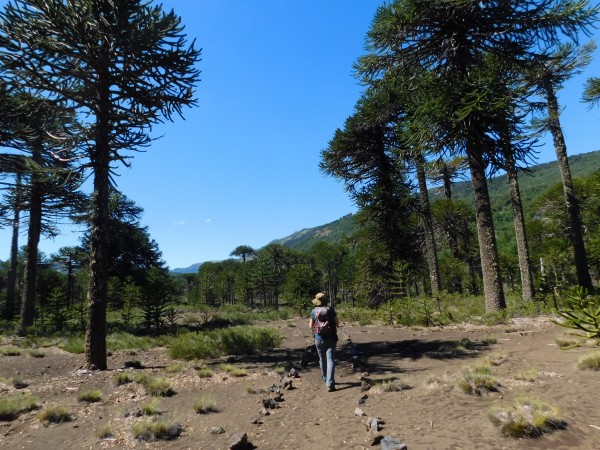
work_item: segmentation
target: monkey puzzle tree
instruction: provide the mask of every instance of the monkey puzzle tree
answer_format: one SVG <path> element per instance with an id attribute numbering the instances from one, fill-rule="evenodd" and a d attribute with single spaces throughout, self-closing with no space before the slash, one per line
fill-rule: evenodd
<path id="1" fill-rule="evenodd" d="M 496 101 L 494 89 L 487 81 L 481 69 L 487 55 L 492 55 L 512 67 L 530 59 L 537 48 L 558 43 L 565 36 L 575 40 L 579 30 L 593 24 L 598 12 L 598 7 L 590 8 L 588 1 L 529 0 L 490 2 L 475 0 L 395 0 L 378 8 L 367 37 L 366 48 L 369 53 L 360 58 L 356 66 L 358 73 L 367 83 L 376 80 L 400 65 L 414 67 L 415 73 L 427 71 L 435 78 L 435 89 L 431 95 L 423 95 L 424 101 L 421 110 L 424 119 L 429 119 L 440 140 L 446 140 L 446 146 L 454 151 L 462 151 L 468 158 L 472 184 L 475 195 L 477 225 L 487 311 L 494 311 L 505 307 L 505 302 L 486 177 L 487 156 L 500 150 L 490 130 L 497 118 L 488 112 L 490 106 Z M 415 92 L 421 87 L 415 83 Z"/>
<path id="2" fill-rule="evenodd" d="M 109 197 L 111 182 L 111 171 L 116 163 L 128 164 L 128 156 L 123 152 L 150 145 L 149 129 L 155 124 L 182 114 L 183 107 L 194 105 L 193 90 L 199 79 L 199 72 L 195 67 L 201 52 L 187 43 L 180 18 L 172 11 L 167 13 L 147 0 L 12 0 L 0 14 L 0 69 L 6 72 L 9 82 L 22 88 L 37 92 L 70 108 L 87 123 L 82 135 L 87 153 L 87 165 L 93 172 L 93 201 L 88 319 L 85 356 L 87 368 L 106 370 L 107 223 L 109 216 Z"/>

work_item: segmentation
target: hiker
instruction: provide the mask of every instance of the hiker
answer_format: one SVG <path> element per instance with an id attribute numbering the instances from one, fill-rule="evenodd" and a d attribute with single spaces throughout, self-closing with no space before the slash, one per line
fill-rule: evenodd
<path id="1" fill-rule="evenodd" d="M 315 307 L 311 312 L 309 323 L 309 327 L 313 333 L 316 347 L 319 358 L 319 363 L 322 374 L 322 379 L 325 383 L 328 391 L 332 392 L 336 390 L 335 385 L 335 356 L 336 344 L 338 340 L 337 331 L 339 324 L 338 318 L 334 308 L 328 306 L 328 301 L 324 293 L 318 293 L 312 301 Z"/>

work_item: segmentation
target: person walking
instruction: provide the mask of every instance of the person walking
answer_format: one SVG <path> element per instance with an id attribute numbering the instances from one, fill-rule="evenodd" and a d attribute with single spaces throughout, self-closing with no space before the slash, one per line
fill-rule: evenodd
<path id="1" fill-rule="evenodd" d="M 309 326 L 314 336 L 315 344 L 319 358 L 319 363 L 322 375 L 322 379 L 325 383 L 328 391 L 332 392 L 336 390 L 335 381 L 335 358 L 336 344 L 338 340 L 337 331 L 339 323 L 335 309 L 328 306 L 328 301 L 325 293 L 317 293 L 311 304 L 315 306 L 312 310 L 310 315 Z"/>

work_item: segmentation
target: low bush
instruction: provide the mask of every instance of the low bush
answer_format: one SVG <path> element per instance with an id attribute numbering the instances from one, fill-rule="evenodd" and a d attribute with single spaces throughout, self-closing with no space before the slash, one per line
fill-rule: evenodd
<path id="1" fill-rule="evenodd" d="M 247 375 L 247 370 L 243 368 L 237 367 L 233 365 L 229 364 L 222 364 L 219 366 L 221 370 L 235 377 L 242 377 Z"/>
<path id="2" fill-rule="evenodd" d="M 157 397 L 169 397 L 175 395 L 176 393 L 173 389 L 170 384 L 166 379 L 158 377 L 150 377 L 140 382 L 144 387 L 147 394 Z"/>
<path id="3" fill-rule="evenodd" d="M 21 349 L 18 347 L 12 345 L 8 346 L 0 347 L 0 354 L 4 356 L 19 356 L 21 353 Z"/>
<path id="4" fill-rule="evenodd" d="M 538 370 L 534 368 L 530 368 L 518 373 L 514 378 L 517 380 L 532 382 L 536 381 L 540 376 L 540 374 Z"/>
<path id="5" fill-rule="evenodd" d="M 96 436 L 100 439 L 106 439 L 114 437 L 114 433 L 112 428 L 111 426 L 107 424 L 102 426 L 96 430 Z"/>

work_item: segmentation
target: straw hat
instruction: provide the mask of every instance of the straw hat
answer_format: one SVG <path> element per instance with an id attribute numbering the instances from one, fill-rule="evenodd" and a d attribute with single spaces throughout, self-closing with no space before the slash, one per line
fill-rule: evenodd
<path id="1" fill-rule="evenodd" d="M 312 304 L 315 306 L 320 306 L 327 303 L 327 301 L 326 297 L 324 293 L 317 293 L 315 297 L 312 301 Z"/>

